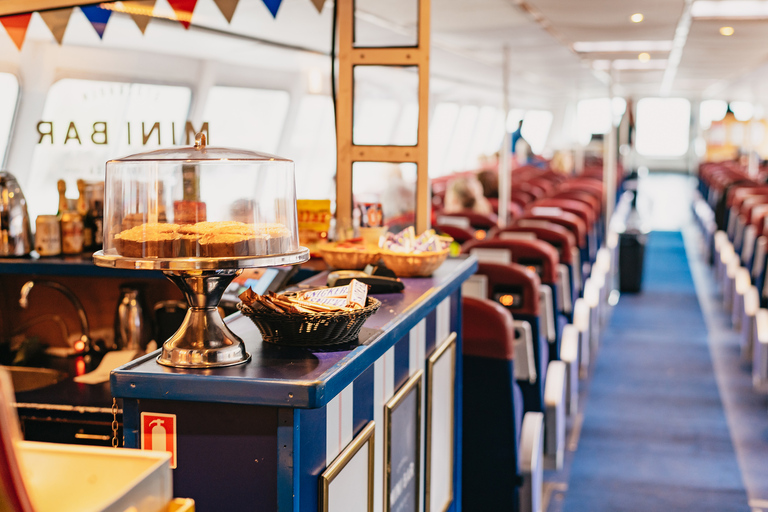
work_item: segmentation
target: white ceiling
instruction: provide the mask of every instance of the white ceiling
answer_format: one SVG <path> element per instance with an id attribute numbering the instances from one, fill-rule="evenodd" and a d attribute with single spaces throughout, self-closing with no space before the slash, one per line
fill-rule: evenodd
<path id="1" fill-rule="evenodd" d="M 499 99 L 502 89 L 502 66 L 505 46 L 509 49 L 509 88 L 512 107 L 551 106 L 553 102 L 607 94 L 609 82 L 615 83 L 615 94 L 631 97 L 660 95 L 665 74 L 675 77 L 666 93 L 694 98 L 716 97 L 768 102 L 763 85 L 768 77 L 768 20 L 752 21 L 693 19 L 674 75 L 667 68 L 674 63 L 669 51 L 652 51 L 648 69 L 612 69 L 636 65 L 638 52 L 577 53 L 573 48 L 575 42 L 618 41 L 672 41 L 688 0 L 431 0 L 433 90 L 444 96 L 474 94 Z M 152 21 L 143 36 L 126 15 L 114 15 L 101 42 L 76 9 L 64 38 L 64 45 L 109 46 L 162 52 L 286 70 L 327 64 L 326 56 L 276 50 L 269 52 L 253 38 L 306 47 L 326 55 L 330 51 L 332 4 L 329 0 L 319 14 L 308 0 L 284 0 L 274 20 L 260 0 L 241 0 L 229 25 L 211 0 L 198 0 L 194 15 L 194 25 L 247 37 L 234 39 L 219 32 L 182 29 L 177 23 Z M 355 0 L 361 15 L 356 32 L 367 41 L 403 43 L 414 39 L 417 0 Z M 6 54 L 10 62 L 17 59 L 15 50 L 4 32 L 0 30 L 0 68 Z M 53 40 L 37 15 L 31 24 L 28 39 Z M 174 17 L 166 0 L 157 0 L 156 12 Z M 734 36 L 722 37 L 717 30 L 726 24 L 735 27 Z M 641 11 L 646 19 L 640 24 L 630 23 L 630 14 Z"/>

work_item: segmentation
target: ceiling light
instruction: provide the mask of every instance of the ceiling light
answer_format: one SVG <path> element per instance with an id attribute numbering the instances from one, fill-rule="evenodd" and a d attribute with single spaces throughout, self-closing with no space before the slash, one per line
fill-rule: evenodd
<path id="1" fill-rule="evenodd" d="M 644 17 L 642 13 L 635 13 L 630 16 L 630 20 L 635 23 L 639 23 L 643 21 Z"/>
<path id="2" fill-rule="evenodd" d="M 593 53 L 616 52 L 633 52 L 670 51 L 673 47 L 673 41 L 667 40 L 655 40 L 653 41 L 595 41 L 577 42 L 573 43 L 573 50 L 579 53 Z"/>
<path id="3" fill-rule="evenodd" d="M 734 34 L 734 28 L 729 26 L 724 26 L 719 29 L 720 34 L 724 36 L 730 36 Z"/>
<path id="4" fill-rule="evenodd" d="M 638 55 L 638 60 L 642 62 L 647 62 L 649 61 L 651 57 L 649 53 L 643 52 Z"/>
<path id="5" fill-rule="evenodd" d="M 696 0 L 691 7 L 691 14 L 693 18 L 764 18 L 768 17 L 768 1 L 762 0 L 736 0 L 726 1 Z"/>

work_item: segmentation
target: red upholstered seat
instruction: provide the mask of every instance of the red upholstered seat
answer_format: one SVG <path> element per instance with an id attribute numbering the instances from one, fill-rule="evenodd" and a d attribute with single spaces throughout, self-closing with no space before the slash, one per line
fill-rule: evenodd
<path id="1" fill-rule="evenodd" d="M 495 359 L 508 360 L 514 360 L 514 343 L 515 339 L 513 318 L 509 311 L 499 304 L 490 300 L 463 296 L 462 301 L 464 321 L 462 335 L 464 355 Z"/>

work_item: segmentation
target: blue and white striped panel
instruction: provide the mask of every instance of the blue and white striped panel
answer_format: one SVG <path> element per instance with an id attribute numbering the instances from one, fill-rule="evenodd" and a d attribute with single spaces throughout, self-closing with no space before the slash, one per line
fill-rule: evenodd
<path id="1" fill-rule="evenodd" d="M 383 512 L 384 474 L 384 407 L 400 386 L 419 370 L 425 370 L 427 354 L 446 340 L 454 328 L 452 315 L 457 313 L 450 295 L 440 303 L 434 311 L 416 325 L 381 357 L 365 372 L 325 406 L 326 447 L 325 460 L 327 467 L 371 418 L 375 421 L 374 450 L 375 463 L 374 476 L 374 512 Z M 425 467 L 423 459 L 420 463 L 420 510 L 424 506 L 423 499 Z M 424 442 L 425 414 L 422 409 L 422 447 Z M 422 404 L 426 403 L 426 380 L 422 386 Z"/>
<path id="2" fill-rule="evenodd" d="M 326 466 L 328 466 L 349 443 L 353 438 L 354 383 L 351 383 L 339 394 L 330 401 L 326 407 Z"/>

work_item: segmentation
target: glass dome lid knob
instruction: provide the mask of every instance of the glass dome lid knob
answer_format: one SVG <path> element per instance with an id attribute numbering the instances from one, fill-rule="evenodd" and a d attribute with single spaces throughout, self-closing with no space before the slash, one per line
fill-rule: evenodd
<path id="1" fill-rule="evenodd" d="M 204 133 L 200 132 L 195 135 L 195 139 L 194 148 L 198 150 L 204 150 L 207 144 L 207 141 L 206 136 Z"/>

